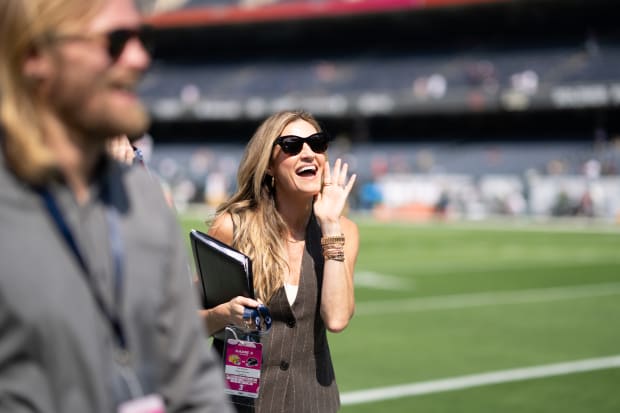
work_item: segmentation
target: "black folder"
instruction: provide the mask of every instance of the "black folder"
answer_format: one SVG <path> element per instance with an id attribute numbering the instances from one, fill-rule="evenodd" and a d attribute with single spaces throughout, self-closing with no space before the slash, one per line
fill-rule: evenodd
<path id="1" fill-rule="evenodd" d="M 251 259 L 246 255 L 226 244 L 193 228 L 190 232 L 190 240 L 202 293 L 202 303 L 204 308 L 209 309 L 226 302 L 237 296 L 243 296 L 254 298 L 252 267 Z"/>

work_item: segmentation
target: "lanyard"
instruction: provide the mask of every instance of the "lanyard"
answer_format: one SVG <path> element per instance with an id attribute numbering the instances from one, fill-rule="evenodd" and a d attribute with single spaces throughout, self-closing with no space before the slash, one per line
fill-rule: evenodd
<path id="1" fill-rule="evenodd" d="M 118 344 L 121 349 L 125 350 L 127 346 L 125 333 L 118 315 L 111 309 L 106 306 L 99 290 L 96 285 L 92 275 L 72 233 L 53 195 L 46 188 L 39 191 L 47 209 L 68 246 L 69 246 L 83 271 L 82 273 L 89 286 L 98 307 L 109 323 L 113 331 Z M 123 251 L 122 238 L 120 232 L 120 225 L 117 211 L 111 206 L 106 208 L 106 215 L 109 232 L 109 236 L 110 250 L 113 258 L 114 270 L 114 296 L 115 302 L 118 306 L 122 295 L 123 275 L 122 267 L 124 258 Z"/>
<path id="2" fill-rule="evenodd" d="M 268 307 L 262 304 L 260 304 L 257 308 L 244 307 L 243 320 L 249 320 L 248 326 L 252 330 L 261 334 L 266 334 L 270 329 L 272 325 L 272 319 Z"/>

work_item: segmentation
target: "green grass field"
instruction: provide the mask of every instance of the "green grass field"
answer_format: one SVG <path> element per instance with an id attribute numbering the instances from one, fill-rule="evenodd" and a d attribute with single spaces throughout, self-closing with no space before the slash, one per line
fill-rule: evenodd
<path id="1" fill-rule="evenodd" d="M 350 412 L 577 412 L 620 413 L 620 229 L 559 226 L 466 224 L 381 224 L 359 220 L 361 238 L 360 253 L 356 270 L 356 315 L 344 333 L 330 335 L 330 342 L 345 413 Z M 437 381 L 499 371 L 499 381 L 481 385 L 449 386 L 440 392 Z M 615 358 L 588 365 L 583 371 L 569 370 L 567 374 L 554 374 L 547 365 L 611 357 Z M 506 371 L 537 366 L 542 376 L 527 375 L 520 380 L 511 379 Z M 402 386 L 392 393 L 378 390 L 376 398 L 366 401 L 355 398 L 360 394 L 367 395 L 372 389 Z M 182 222 L 184 228 L 206 229 L 204 223 L 186 217 Z M 411 386 L 421 390 L 411 394 Z"/>

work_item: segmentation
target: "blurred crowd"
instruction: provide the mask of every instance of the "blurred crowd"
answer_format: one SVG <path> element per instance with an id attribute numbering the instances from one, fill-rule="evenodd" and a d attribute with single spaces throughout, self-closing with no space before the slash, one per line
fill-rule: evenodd
<path id="1" fill-rule="evenodd" d="M 521 216 L 584 216 L 616 219 L 620 211 L 620 137 L 592 142 L 559 141 L 530 143 L 496 142 L 458 144 L 442 143 L 415 143 L 353 144 L 345 138 L 336 139 L 331 148 L 332 156 L 345 158 L 359 178 L 350 200 L 350 208 L 355 211 L 376 214 L 379 218 L 402 217 L 415 219 L 444 218 L 477 219 L 498 215 Z M 191 204 L 200 204 L 215 207 L 235 189 L 235 172 L 243 150 L 242 144 L 214 145 L 177 145 L 161 144 L 152 149 L 152 139 L 145 150 L 149 165 L 167 185 L 177 207 L 182 210 Z"/>

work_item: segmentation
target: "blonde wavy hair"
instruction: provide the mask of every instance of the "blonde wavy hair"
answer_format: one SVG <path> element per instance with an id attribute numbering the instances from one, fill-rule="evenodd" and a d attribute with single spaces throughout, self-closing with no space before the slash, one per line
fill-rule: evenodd
<path id="1" fill-rule="evenodd" d="M 303 111 L 282 111 L 272 115 L 260 125 L 247 145 L 239 166 L 237 177 L 237 191 L 232 197 L 217 208 L 216 216 L 226 213 L 231 214 L 235 227 L 233 246 L 247 255 L 252 259 L 255 295 L 267 304 L 274 294 L 284 283 L 283 278 L 288 269 L 283 240 L 287 233 L 286 225 L 276 208 L 275 197 L 275 189 L 272 185 L 272 176 L 267 173 L 272 159 L 274 143 L 288 124 L 301 119 L 313 125 L 317 131 L 321 131 L 320 125 L 311 114 Z"/>
<path id="2" fill-rule="evenodd" d="M 80 30 L 91 20 L 107 0 L 0 0 L 0 122 L 5 132 L 3 147 L 7 164 L 19 178 L 33 184 L 40 184 L 45 182 L 55 168 L 55 159 L 44 143 L 44 134 L 42 118 L 48 109 L 40 93 L 37 79 L 26 76 L 23 69 L 24 63 L 29 56 L 42 51 L 47 47 L 49 34 L 62 30 Z"/>

